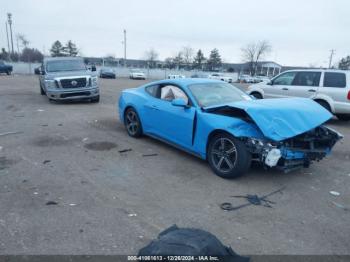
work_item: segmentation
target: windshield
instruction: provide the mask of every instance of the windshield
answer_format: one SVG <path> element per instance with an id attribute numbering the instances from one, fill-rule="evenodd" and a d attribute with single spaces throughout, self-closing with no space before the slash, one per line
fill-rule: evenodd
<path id="1" fill-rule="evenodd" d="M 47 67 L 46 65 L 47 72 L 51 72 L 68 71 L 79 71 L 86 70 L 86 67 L 83 61 L 81 60 L 58 60 L 56 61 L 51 61 L 47 62 Z"/>
<path id="2" fill-rule="evenodd" d="M 203 84 L 194 84 L 187 86 L 190 90 L 195 98 L 200 107 L 204 107 L 223 104 L 228 103 L 245 100 L 251 100 L 253 99 L 242 91 L 235 87 L 229 84 L 225 83 L 205 83 Z"/>

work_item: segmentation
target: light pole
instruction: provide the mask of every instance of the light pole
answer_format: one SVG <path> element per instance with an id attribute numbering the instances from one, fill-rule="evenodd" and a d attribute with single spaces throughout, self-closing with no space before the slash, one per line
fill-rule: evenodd
<path id="1" fill-rule="evenodd" d="M 10 50 L 10 45 L 9 40 L 8 29 L 7 22 L 5 22 L 6 30 L 6 31 L 7 40 L 8 50 L 9 55 L 11 51 Z"/>
<path id="2" fill-rule="evenodd" d="M 126 38 L 126 32 L 125 28 L 123 32 L 124 34 L 124 42 L 123 40 L 124 48 L 124 67 L 126 67 L 126 49 L 127 45 Z"/>
<path id="3" fill-rule="evenodd" d="M 8 23 L 10 27 L 11 44 L 11 49 L 13 55 L 14 52 L 13 45 L 13 41 L 12 26 L 12 15 L 11 13 L 7 13 L 8 19 Z"/>

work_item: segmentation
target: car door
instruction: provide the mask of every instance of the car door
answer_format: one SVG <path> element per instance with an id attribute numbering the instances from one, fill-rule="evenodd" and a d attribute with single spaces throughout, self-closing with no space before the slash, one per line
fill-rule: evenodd
<path id="1" fill-rule="evenodd" d="M 190 104 L 186 107 L 180 107 L 172 105 L 172 100 L 161 99 L 161 89 L 166 87 L 173 86 L 182 90 L 181 88 L 170 84 L 164 84 L 158 87 L 157 95 L 150 97 L 144 106 L 145 112 L 145 122 L 147 122 L 146 132 L 186 148 L 190 149 L 192 145 L 192 139 L 195 111 L 195 107 L 191 106 L 192 103 L 188 100 Z"/>
<path id="2" fill-rule="evenodd" d="M 344 107 L 344 103 L 348 104 L 349 102 L 348 95 L 349 89 L 346 87 L 350 85 L 348 84 L 347 84 L 345 72 L 325 72 L 324 75 L 323 83 L 319 89 L 318 88 L 318 93 L 321 94 L 325 95 L 331 98 L 335 103 L 335 105 L 339 103 Z"/>
<path id="3" fill-rule="evenodd" d="M 269 83 L 263 84 L 265 86 L 263 87 L 264 93 L 264 98 L 279 98 L 288 96 L 288 92 L 291 85 L 295 77 L 297 72 L 293 71 L 289 71 L 281 74 L 275 78 Z"/>
<path id="4" fill-rule="evenodd" d="M 295 76 L 291 86 L 287 88 L 289 89 L 288 90 L 284 90 L 286 95 L 286 96 L 293 97 L 297 97 L 314 98 L 316 95 L 320 84 L 321 72 L 313 71 L 299 71 L 301 72 L 297 72 L 296 76 Z"/>

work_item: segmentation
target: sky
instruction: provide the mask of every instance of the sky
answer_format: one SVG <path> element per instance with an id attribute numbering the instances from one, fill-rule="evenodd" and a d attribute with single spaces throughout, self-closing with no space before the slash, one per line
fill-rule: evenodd
<path id="1" fill-rule="evenodd" d="M 29 46 L 34 47 L 47 54 L 53 42 L 59 40 L 64 43 L 70 40 L 76 43 L 82 55 L 97 57 L 111 55 L 118 57 L 124 57 L 123 30 L 127 30 L 127 58 L 140 59 L 145 58 L 146 51 L 152 48 L 159 54 L 159 59 L 174 56 L 183 46 L 189 46 L 196 50 L 201 49 L 207 57 L 213 48 L 218 48 L 224 62 L 243 63 L 241 48 L 251 43 L 266 40 L 272 45 L 272 52 L 266 56 L 264 60 L 271 60 L 283 65 L 296 66 L 328 66 L 330 50 L 335 49 L 334 61 L 335 63 L 345 56 L 350 55 L 350 0 L 344 0 L 209 0 L 71 0 L 2 0 L 0 7 L 0 47 L 7 47 L 5 22 L 9 11 L 13 14 L 13 34 L 24 34 L 30 42 Z"/>

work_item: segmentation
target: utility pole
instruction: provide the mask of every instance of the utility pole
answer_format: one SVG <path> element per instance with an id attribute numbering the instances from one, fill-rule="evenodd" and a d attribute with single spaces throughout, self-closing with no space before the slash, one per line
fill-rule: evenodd
<path id="1" fill-rule="evenodd" d="M 124 67 L 126 67 L 126 48 L 127 44 L 126 39 L 126 31 L 124 28 L 124 43 L 123 41 L 124 45 Z"/>
<path id="2" fill-rule="evenodd" d="M 335 54 L 335 50 L 333 49 L 329 51 L 331 52 L 329 59 L 329 68 L 331 68 L 332 64 L 333 55 Z"/>
<path id="3" fill-rule="evenodd" d="M 8 47 L 8 52 L 10 55 L 11 50 L 10 52 L 10 45 L 9 41 L 8 28 L 7 22 L 5 22 L 6 28 L 7 43 Z"/>
<path id="4" fill-rule="evenodd" d="M 13 40 L 12 25 L 12 15 L 11 13 L 7 13 L 8 19 L 8 23 L 10 27 L 11 44 L 12 55 L 14 53 Z"/>

